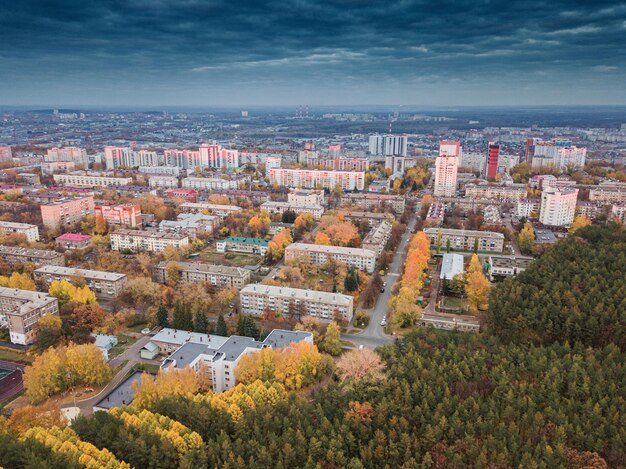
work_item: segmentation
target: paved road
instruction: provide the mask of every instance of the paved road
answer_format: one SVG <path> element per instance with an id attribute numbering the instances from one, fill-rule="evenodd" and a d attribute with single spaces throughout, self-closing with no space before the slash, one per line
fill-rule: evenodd
<path id="1" fill-rule="evenodd" d="M 374 308 L 369 311 L 370 315 L 370 322 L 367 328 L 362 332 L 358 334 L 345 334 L 341 337 L 358 345 L 362 345 L 369 348 L 372 348 L 392 342 L 393 338 L 385 333 L 384 328 L 381 324 L 383 317 L 388 316 L 389 309 L 388 304 L 390 299 L 394 284 L 400 279 L 403 265 L 407 253 L 408 243 L 411 237 L 416 221 L 417 213 L 421 209 L 418 204 L 413 215 L 410 220 L 398 248 L 383 280 L 387 285 L 384 292 L 380 294 L 377 302 Z"/>
<path id="2" fill-rule="evenodd" d="M 124 352 L 110 361 L 109 365 L 114 368 L 120 365 L 126 360 L 129 361 L 118 372 L 104 389 L 97 395 L 87 399 L 75 401 L 76 407 L 78 407 L 81 415 L 91 415 L 93 412 L 93 406 L 98 402 L 125 379 L 128 373 L 133 366 L 143 360 L 140 359 L 140 349 L 151 340 L 151 336 L 142 336 Z M 63 408 L 67 408 L 74 407 L 74 401 L 63 406 Z"/>

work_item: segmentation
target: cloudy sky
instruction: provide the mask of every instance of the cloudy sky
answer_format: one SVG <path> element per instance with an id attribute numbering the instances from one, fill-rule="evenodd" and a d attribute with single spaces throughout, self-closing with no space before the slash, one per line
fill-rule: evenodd
<path id="1" fill-rule="evenodd" d="M 595 0 L 584 1 L 486 0 L 396 0 L 380 1 L 346 0 L 319 1 L 309 0 L 127 0 L 105 1 L 81 0 L 8 0 L 0 3 L 0 104 L 53 105 L 144 105 L 395 104 L 458 105 L 541 104 L 626 104 L 626 2 Z"/>

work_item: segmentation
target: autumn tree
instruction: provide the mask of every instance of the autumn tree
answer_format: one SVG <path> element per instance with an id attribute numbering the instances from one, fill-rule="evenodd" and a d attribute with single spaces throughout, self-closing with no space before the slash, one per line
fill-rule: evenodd
<path id="1" fill-rule="evenodd" d="M 39 329 L 38 340 L 37 344 L 43 349 L 56 345 L 61 337 L 62 331 L 62 322 L 60 317 L 52 314 L 48 314 L 43 316 L 36 322 Z"/>
<path id="2" fill-rule="evenodd" d="M 285 228 L 283 228 L 273 237 L 268 246 L 268 257 L 275 261 L 283 257 L 286 247 L 293 242 L 290 230 Z"/>
<path id="3" fill-rule="evenodd" d="M 338 360 L 335 372 L 342 381 L 350 380 L 357 381 L 369 381 L 373 382 L 381 380 L 384 376 L 384 366 L 378 354 L 370 349 L 366 348 L 356 349 L 348 351 Z"/>
<path id="4" fill-rule="evenodd" d="M 142 375 L 140 381 L 132 383 L 132 388 L 134 392 L 133 403 L 133 407 L 144 408 L 148 408 L 159 400 L 168 397 L 181 397 L 192 398 L 199 390 L 198 378 L 194 369 L 190 367 L 174 368 L 166 370 L 160 370 L 156 378 L 149 374 L 145 373 Z"/>
<path id="5" fill-rule="evenodd" d="M 340 339 L 341 333 L 340 329 L 337 323 L 333 321 L 328 324 L 324 338 L 321 344 L 321 349 L 327 353 L 331 355 L 336 356 L 340 354 L 342 347 Z"/>
<path id="6" fill-rule="evenodd" d="M 36 291 L 36 287 L 35 283 L 29 274 L 23 273 L 13 272 L 10 277 L 0 276 L 0 287 L 6 287 L 16 289 Z"/>
<path id="7" fill-rule="evenodd" d="M 467 275 L 467 279 L 465 289 L 467 296 L 469 309 L 472 314 L 476 314 L 479 308 L 481 309 L 486 306 L 490 287 L 491 286 L 489 282 L 482 271 L 473 271 Z"/>
<path id="8" fill-rule="evenodd" d="M 294 229 L 301 233 L 305 231 L 309 231 L 313 227 L 314 223 L 314 219 L 312 213 L 300 213 L 296 218 L 294 222 Z"/>
<path id="9" fill-rule="evenodd" d="M 49 293 L 58 299 L 60 307 L 61 306 L 69 302 L 85 304 L 91 304 L 96 303 L 96 297 L 94 292 L 86 286 L 82 287 L 77 287 L 68 281 L 67 280 L 51 281 L 49 288 Z"/>
<path id="10" fill-rule="evenodd" d="M 534 231 L 532 226 L 530 223 L 526 223 L 520 232 L 517 239 L 518 245 L 522 253 L 529 254 L 531 253 L 534 245 Z"/>
<path id="11" fill-rule="evenodd" d="M 19 434 L 23 434 L 29 429 L 35 427 L 50 428 L 54 427 L 63 428 L 67 427 L 68 421 L 65 415 L 62 411 L 58 402 L 53 400 L 49 400 L 38 406 L 27 405 L 16 408 L 11 415 L 9 422 L 12 429 Z"/>
<path id="12" fill-rule="evenodd" d="M 167 263 L 165 271 L 166 271 L 166 276 L 168 285 L 172 286 L 176 286 L 180 280 L 182 270 L 180 266 L 177 262 L 171 261 Z"/>
<path id="13" fill-rule="evenodd" d="M 96 303 L 87 304 L 75 303 L 70 302 L 64 306 L 71 306 L 71 312 L 65 319 L 69 325 L 74 329 L 85 329 L 91 332 L 93 330 L 103 326 L 106 318 L 106 312 Z"/>
<path id="14" fill-rule="evenodd" d="M 314 243 L 320 245 L 331 245 L 331 241 L 329 237 L 326 233 L 319 231 L 316 234 Z"/>
<path id="15" fill-rule="evenodd" d="M 583 228 L 586 226 L 588 226 L 592 223 L 590 219 L 584 215 L 579 215 L 575 217 L 571 226 L 569 229 L 569 234 L 571 234 L 575 233 L 578 229 Z"/>

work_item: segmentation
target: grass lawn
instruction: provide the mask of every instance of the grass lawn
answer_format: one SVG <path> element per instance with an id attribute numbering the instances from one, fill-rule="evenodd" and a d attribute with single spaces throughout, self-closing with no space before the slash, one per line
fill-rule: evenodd
<path id="1" fill-rule="evenodd" d="M 0 360 L 18 363 L 28 364 L 32 363 L 34 359 L 25 353 L 20 351 L 7 348 L 0 347 Z"/>
<path id="2" fill-rule="evenodd" d="M 128 347 L 134 343 L 137 339 L 127 335 L 122 334 L 117 336 L 118 340 L 118 344 L 114 347 L 108 352 L 109 359 L 115 358 L 125 351 Z"/>
<path id="3" fill-rule="evenodd" d="M 127 328 L 127 332 L 141 333 L 142 330 L 147 327 L 147 321 L 146 323 L 138 324 L 134 326 Z"/>
<path id="4" fill-rule="evenodd" d="M 465 307 L 465 302 L 463 299 L 455 297 L 445 297 L 443 301 L 443 307 L 445 308 L 449 308 L 464 309 Z"/>
<path id="5" fill-rule="evenodd" d="M 242 267 L 248 265 L 257 265 L 263 260 L 262 256 L 253 254 L 229 252 L 225 253 L 219 253 L 213 250 L 206 249 L 200 252 L 199 259 L 203 262 L 214 264 L 231 266 L 236 267 Z"/>

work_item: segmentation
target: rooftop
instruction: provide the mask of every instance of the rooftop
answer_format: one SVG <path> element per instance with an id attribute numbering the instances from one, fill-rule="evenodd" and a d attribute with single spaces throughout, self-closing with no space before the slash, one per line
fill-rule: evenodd
<path id="1" fill-rule="evenodd" d="M 134 393 L 132 386 L 135 382 L 139 383 L 143 374 L 141 371 L 136 371 L 127 378 L 94 406 L 103 409 L 110 409 L 114 407 L 118 407 L 124 405 L 129 405 L 132 401 L 134 397 Z"/>
<path id="2" fill-rule="evenodd" d="M 295 251 L 293 250 L 320 252 L 330 254 L 338 254 L 359 256 L 375 258 L 375 253 L 372 251 L 367 249 L 324 245 L 301 243 L 293 243 L 286 247 L 286 251 Z"/>
<path id="3" fill-rule="evenodd" d="M 56 240 L 67 241 L 85 241 L 91 239 L 92 237 L 93 236 L 79 233 L 66 233 L 57 237 Z"/>
<path id="4" fill-rule="evenodd" d="M 552 244 L 557 242 L 556 238 L 553 232 L 549 230 L 541 229 L 535 229 L 535 242 L 538 244 Z"/>
<path id="5" fill-rule="evenodd" d="M 214 335 L 178 330 L 170 328 L 164 328 L 150 339 L 154 342 L 161 342 L 181 345 L 184 343 L 198 343 L 215 348 L 219 348 L 228 338 L 218 335 Z"/>
<path id="6" fill-rule="evenodd" d="M 221 265 L 201 263 L 183 262 L 176 262 L 183 272 L 192 271 L 207 273 L 211 273 L 236 276 L 242 276 L 248 272 L 246 269 Z M 162 260 L 158 265 L 159 268 L 166 268 L 168 262 Z"/>
<path id="7" fill-rule="evenodd" d="M 250 294 L 257 293 L 280 297 L 288 297 L 304 301 L 312 301 L 331 302 L 335 304 L 341 304 L 348 307 L 352 301 L 352 297 L 338 293 L 325 292 L 312 290 L 299 289 L 287 287 L 258 284 L 248 284 L 241 290 L 241 294 Z"/>
<path id="8" fill-rule="evenodd" d="M 162 232 L 142 230 L 137 230 L 119 229 L 112 233 L 111 232 L 111 236 L 124 236 L 145 237 L 165 239 L 181 240 L 188 237 L 183 234 L 172 232 Z"/>
<path id="9" fill-rule="evenodd" d="M 470 236 L 483 237 L 496 238 L 500 238 L 504 240 L 504 235 L 501 233 L 486 231 L 465 230 L 459 229 L 437 228 L 426 228 L 422 231 L 427 234 L 436 234 L 440 231 L 444 235 Z"/>
<path id="10" fill-rule="evenodd" d="M 17 229 L 26 229 L 37 228 L 36 225 L 6 221 L 0 221 L 0 227 L 3 227 Z"/>
<path id="11" fill-rule="evenodd" d="M 449 254 L 445 253 L 447 254 L 443 254 L 443 259 L 441 268 L 440 279 L 444 279 L 451 280 L 457 275 L 463 273 L 464 269 L 464 256 L 457 254 Z"/>
<path id="12" fill-rule="evenodd" d="M 217 242 L 228 242 L 237 243 L 254 244 L 263 246 L 267 246 L 269 243 L 269 241 L 265 239 L 259 238 L 237 237 L 228 237 L 224 239 Z"/>
<path id="13" fill-rule="evenodd" d="M 0 245 L 0 255 L 10 255 L 27 256 L 36 257 L 44 259 L 52 259 L 56 258 L 63 257 L 63 254 L 55 251 L 49 250 L 45 250 L 26 248 L 15 246 L 8 246 Z"/>
<path id="14" fill-rule="evenodd" d="M 42 266 L 34 271 L 35 273 L 64 276 L 82 276 L 88 279 L 111 281 L 117 281 L 126 277 L 126 274 L 83 269 L 55 266 Z"/>

